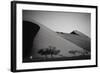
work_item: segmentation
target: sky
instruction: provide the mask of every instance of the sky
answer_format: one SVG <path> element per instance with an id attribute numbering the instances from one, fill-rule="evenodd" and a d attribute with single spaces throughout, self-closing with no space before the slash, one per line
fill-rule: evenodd
<path id="1" fill-rule="evenodd" d="M 40 23 L 41 24 L 42 24 L 51 29 L 54 31 L 59 32 L 69 33 L 73 31 L 73 30 L 77 30 L 81 32 L 90 37 L 91 33 L 90 35 L 91 29 L 90 30 L 91 24 L 91 14 L 89 13 L 85 13 L 71 12 L 62 12 L 48 11 L 42 11 L 28 10 L 23 10 L 23 20 L 27 19 L 31 19 L 35 20 L 35 21 Z"/>

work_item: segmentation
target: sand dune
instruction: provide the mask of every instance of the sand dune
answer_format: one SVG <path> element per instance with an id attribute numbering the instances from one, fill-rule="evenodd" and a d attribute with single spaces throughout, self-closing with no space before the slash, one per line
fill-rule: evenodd
<path id="1" fill-rule="evenodd" d="M 77 45 L 78 46 L 79 46 L 84 49 L 90 51 L 90 38 L 84 34 L 76 30 L 74 31 L 69 34 L 70 33 L 65 33 L 57 32 L 58 34 L 59 35 L 65 39 L 68 40 L 73 43 Z"/>
<path id="2" fill-rule="evenodd" d="M 33 46 L 31 54 L 32 54 L 32 57 L 44 57 L 42 56 L 37 53 L 39 49 L 48 48 L 49 46 L 53 46 L 57 48 L 57 49 L 61 51 L 60 54 L 64 56 L 69 57 L 74 56 L 68 52 L 71 50 L 76 50 L 84 52 L 84 51 L 83 47 L 79 47 L 81 46 L 75 44 L 74 42 L 73 44 L 73 40 L 75 40 L 75 42 L 81 43 L 83 42 L 78 41 L 79 39 L 78 40 L 79 37 L 73 34 L 71 35 L 66 34 L 67 37 L 68 35 L 67 40 L 58 35 L 57 33 L 53 31 L 41 24 L 37 22 L 35 22 L 37 24 L 40 26 L 40 29 L 37 34 L 33 42 Z M 62 57 L 58 55 L 57 55 L 54 57 Z M 33 23 L 34 23 L 34 21 L 32 21 Z M 68 37 L 73 37 L 71 38 L 70 38 Z M 76 36 L 78 38 L 75 38 Z M 75 39 L 71 39 L 73 38 L 74 38 Z M 79 55 L 81 54 L 76 54 Z M 69 40 L 70 39 L 72 40 Z"/>

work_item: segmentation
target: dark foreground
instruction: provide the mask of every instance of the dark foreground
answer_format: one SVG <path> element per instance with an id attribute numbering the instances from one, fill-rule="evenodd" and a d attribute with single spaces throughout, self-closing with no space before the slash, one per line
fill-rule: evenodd
<path id="1" fill-rule="evenodd" d="M 88 56 L 80 56 L 68 57 L 54 58 L 56 57 L 50 58 L 38 58 L 28 59 L 24 59 L 23 61 L 24 63 L 31 62 L 42 62 L 55 61 L 62 61 L 75 60 L 84 60 L 91 59 L 90 55 L 86 55 Z"/>

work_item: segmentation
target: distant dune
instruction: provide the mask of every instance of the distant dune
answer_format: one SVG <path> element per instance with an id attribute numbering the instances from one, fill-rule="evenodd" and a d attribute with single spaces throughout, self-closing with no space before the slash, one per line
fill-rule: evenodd
<path id="1" fill-rule="evenodd" d="M 90 47 L 91 49 L 90 45 L 91 46 L 90 42 L 90 38 L 84 34 L 76 30 L 72 31 L 70 34 L 68 33 L 66 33 L 58 32 L 56 33 L 65 39 L 68 40 L 77 45 L 86 50 L 90 51 L 91 50 Z"/>

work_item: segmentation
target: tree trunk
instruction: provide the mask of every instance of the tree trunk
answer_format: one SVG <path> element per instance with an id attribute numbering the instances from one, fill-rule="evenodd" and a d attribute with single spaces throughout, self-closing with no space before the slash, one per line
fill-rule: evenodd
<path id="1" fill-rule="evenodd" d="M 51 58 L 53 58 L 53 55 L 51 53 Z"/>
<path id="2" fill-rule="evenodd" d="M 45 55 L 45 60 L 47 60 L 47 55 Z"/>
<path id="3" fill-rule="evenodd" d="M 60 54 L 59 56 L 64 57 L 66 57 Z"/>

